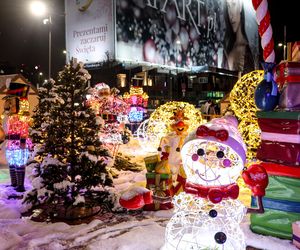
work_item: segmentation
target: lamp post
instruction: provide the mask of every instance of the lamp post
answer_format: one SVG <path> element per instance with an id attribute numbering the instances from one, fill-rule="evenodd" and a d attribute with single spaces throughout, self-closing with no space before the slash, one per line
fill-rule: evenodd
<path id="1" fill-rule="evenodd" d="M 69 52 L 67 50 L 63 50 L 63 54 L 65 54 L 66 58 L 66 63 L 69 63 L 70 59 Z"/>
<path id="2" fill-rule="evenodd" d="M 178 61 L 179 53 L 179 49 L 181 45 L 181 42 L 179 38 L 176 40 L 176 54 L 175 52 L 176 56 L 175 60 L 176 68 L 176 85 L 178 86 L 180 84 L 178 78 Z M 183 96 L 184 98 L 184 93 Z M 177 86 L 176 88 L 178 88 Z"/>
<path id="3" fill-rule="evenodd" d="M 52 45 L 52 34 L 51 30 L 52 22 L 51 15 L 49 15 L 49 17 L 43 20 L 43 23 L 46 25 L 48 25 L 48 31 L 49 29 L 48 36 L 48 76 L 50 80 L 51 77 L 51 68 L 52 64 L 51 61 Z"/>
<path id="4" fill-rule="evenodd" d="M 30 4 L 30 9 L 32 14 L 36 16 L 41 17 L 48 15 L 48 18 L 43 19 L 43 23 L 48 25 L 49 30 L 48 35 L 48 77 L 50 80 L 51 76 L 51 55 L 52 51 L 51 44 L 52 37 L 51 39 L 52 34 L 51 33 L 51 29 L 52 21 L 49 9 L 47 11 L 47 7 L 45 3 L 41 1 L 32 1 Z"/>

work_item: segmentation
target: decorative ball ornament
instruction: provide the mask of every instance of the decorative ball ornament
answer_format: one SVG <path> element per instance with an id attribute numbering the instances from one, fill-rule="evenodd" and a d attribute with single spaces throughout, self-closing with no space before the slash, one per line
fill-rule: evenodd
<path id="1" fill-rule="evenodd" d="M 265 111 L 269 111 L 274 110 L 274 109 L 277 105 L 279 100 L 279 95 L 273 95 L 271 94 L 272 90 L 272 82 L 268 82 L 265 80 L 263 80 L 257 87 L 255 93 L 255 102 L 257 107 L 261 110 Z"/>
<path id="2" fill-rule="evenodd" d="M 276 64 L 270 63 L 263 63 L 263 68 L 264 66 L 265 72 L 264 79 L 259 83 L 255 91 L 254 97 L 256 106 L 261 110 L 266 111 L 270 111 L 274 109 L 278 104 L 279 100 L 279 95 L 278 88 L 276 83 L 273 79 L 273 72 L 272 72 L 275 65 Z"/>
<path id="3" fill-rule="evenodd" d="M 267 0 L 252 0 L 252 3 L 254 8 L 256 12 L 256 19 L 259 26 L 258 30 L 261 38 L 261 45 L 263 49 L 263 57 L 265 62 L 275 63 L 275 60 L 274 43 L 273 38 L 273 34 L 272 27 L 270 21 L 270 14 L 268 10 L 268 4 Z"/>

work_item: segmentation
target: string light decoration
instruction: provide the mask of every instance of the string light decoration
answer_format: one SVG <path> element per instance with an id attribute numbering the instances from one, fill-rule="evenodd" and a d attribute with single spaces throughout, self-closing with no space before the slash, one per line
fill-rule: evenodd
<path id="1" fill-rule="evenodd" d="M 117 95 L 120 92 L 116 89 L 111 89 L 107 84 L 103 83 L 97 83 L 94 88 L 89 89 L 89 95 L 87 99 L 87 104 L 91 106 L 97 115 L 100 128 L 99 130 L 100 134 L 99 135 L 100 139 L 110 151 L 114 152 L 113 155 L 118 152 L 118 145 L 125 143 L 124 137 L 125 131 L 125 125 L 128 121 L 129 106 L 121 97 Z"/>
<path id="2" fill-rule="evenodd" d="M 233 110 L 238 119 L 243 119 L 249 115 L 249 113 L 251 114 L 255 114 L 258 110 L 255 104 L 254 99 L 254 93 L 257 86 L 263 79 L 264 75 L 264 71 L 262 70 L 256 70 L 244 75 L 237 81 L 232 90 L 230 93 L 230 103 Z"/>
<path id="3" fill-rule="evenodd" d="M 160 139 L 172 131 L 170 126 L 175 121 L 170 118 L 174 116 L 174 112 L 179 109 L 182 109 L 186 117 L 190 118 L 187 122 L 189 126 L 188 133 L 195 129 L 198 125 L 202 123 L 201 112 L 195 108 L 195 106 L 186 102 L 179 102 L 173 101 L 162 105 L 155 110 L 151 115 L 149 119 L 140 124 L 139 128 L 137 130 L 137 134 L 139 142 L 142 148 L 147 152 L 156 152 L 160 142 Z"/>
<path id="4" fill-rule="evenodd" d="M 165 247 L 166 250 L 177 249 L 232 249 L 239 250 L 246 249 L 244 234 L 236 221 L 227 217 L 209 217 L 217 210 L 211 210 L 207 213 L 191 212 L 187 213 L 183 211 L 178 212 L 171 219 L 166 228 L 166 235 L 167 235 Z"/>
<path id="5" fill-rule="evenodd" d="M 130 122 L 133 123 L 138 123 L 142 122 L 147 111 L 146 109 L 148 105 L 148 99 L 149 97 L 147 93 L 143 91 L 143 88 L 138 86 L 131 86 L 129 92 L 125 92 L 123 96 L 125 102 L 131 107 L 128 116 Z"/>
<path id="6" fill-rule="evenodd" d="M 246 144 L 248 148 L 247 154 L 247 158 L 250 160 L 254 158 L 256 154 L 256 150 L 260 142 L 260 131 L 257 122 L 256 113 L 258 110 L 255 104 L 254 100 L 254 96 L 255 90 L 259 83 L 263 80 L 264 76 L 264 70 L 256 70 L 242 76 L 236 83 L 230 93 L 230 104 L 233 111 L 240 121 L 239 129 Z"/>
<path id="7" fill-rule="evenodd" d="M 215 119 L 208 123 L 200 126 L 188 135 L 183 146 L 181 151 L 183 167 L 187 177 L 185 187 L 185 191 L 174 197 L 175 213 L 167 225 L 166 232 L 165 249 L 245 249 L 245 238 L 239 225 L 247 211 L 244 205 L 237 199 L 239 194 L 239 188 L 236 182 L 243 168 L 246 161 L 246 147 L 238 131 L 237 127 L 238 123 L 235 117 L 231 116 Z"/>
<path id="8" fill-rule="evenodd" d="M 29 125 L 30 121 L 29 112 L 28 92 L 30 87 L 24 80 L 22 76 L 18 76 L 7 83 L 7 94 L 5 98 L 3 117 L 3 128 L 6 138 L 6 145 L 5 152 L 10 171 L 11 185 L 16 188 L 16 191 L 21 192 L 25 191 L 24 185 L 25 171 L 25 167 L 29 156 L 29 152 L 32 146 L 32 142 L 29 138 Z"/>
<path id="9" fill-rule="evenodd" d="M 238 128 L 239 130 L 242 135 L 244 141 L 247 146 L 247 158 L 250 160 L 256 158 L 256 151 L 260 144 L 261 139 L 260 138 L 261 131 L 258 124 L 257 118 L 254 115 L 256 114 L 252 114 L 252 116 L 249 116 L 246 120 L 246 118 L 240 121 Z"/>

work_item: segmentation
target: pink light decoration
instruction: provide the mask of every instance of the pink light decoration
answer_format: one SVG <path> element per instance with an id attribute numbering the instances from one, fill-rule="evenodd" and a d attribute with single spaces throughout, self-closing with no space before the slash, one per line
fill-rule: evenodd
<path id="1" fill-rule="evenodd" d="M 13 115 L 8 118 L 7 127 L 7 132 L 8 136 L 13 135 L 19 135 L 21 139 L 22 138 L 27 138 L 29 134 L 28 130 L 29 128 L 28 122 L 29 124 L 29 118 L 24 116 L 20 117 L 18 116 L 20 115 Z"/>

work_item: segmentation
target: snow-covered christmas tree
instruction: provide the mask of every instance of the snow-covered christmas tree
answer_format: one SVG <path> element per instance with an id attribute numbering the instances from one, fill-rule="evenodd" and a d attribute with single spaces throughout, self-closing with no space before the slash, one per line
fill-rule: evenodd
<path id="1" fill-rule="evenodd" d="M 77 63 L 74 59 L 59 73 L 57 81 L 52 90 L 48 92 L 44 90 L 43 94 L 47 93 L 44 100 L 49 105 L 49 110 L 41 111 L 45 106 L 37 108 L 36 116 L 43 117 L 40 122 L 35 123 L 34 128 L 38 133 L 41 139 L 43 155 L 40 163 L 35 164 L 35 168 L 37 169 L 35 178 L 32 180 L 33 190 L 26 195 L 25 201 L 35 205 L 45 203 L 56 209 L 60 207 L 59 209 L 73 208 L 77 206 L 91 207 L 104 201 L 109 195 L 104 187 L 112 185 L 112 181 L 108 174 L 105 161 L 109 157 L 107 151 L 103 148 L 98 136 L 99 130 L 96 117 L 92 109 L 86 105 L 87 83 L 90 78 L 88 71 L 83 68 L 83 64 Z M 40 124 L 40 128 L 36 127 Z"/>
<path id="2" fill-rule="evenodd" d="M 50 121 L 50 111 L 56 103 L 62 102 L 62 100 L 58 97 L 56 92 L 57 88 L 53 79 L 49 79 L 51 80 L 44 82 L 42 86 L 38 88 L 38 96 L 39 102 L 34 111 L 34 115 L 32 117 L 33 123 L 30 130 L 30 137 L 35 145 L 38 144 L 42 144 L 47 136 L 47 127 Z"/>

